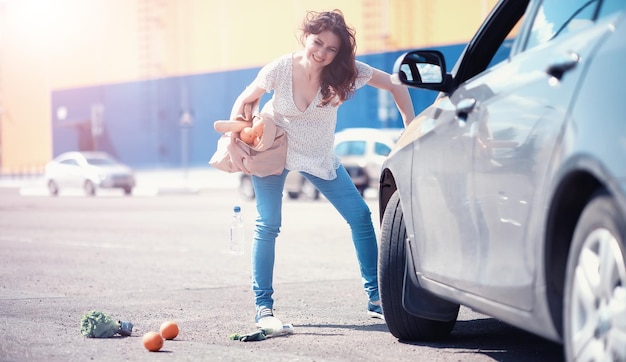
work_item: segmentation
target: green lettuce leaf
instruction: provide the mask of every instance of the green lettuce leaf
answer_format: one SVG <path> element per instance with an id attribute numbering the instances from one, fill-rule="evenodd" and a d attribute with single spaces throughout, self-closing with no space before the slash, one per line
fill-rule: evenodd
<path id="1" fill-rule="evenodd" d="M 91 338 L 107 338 L 111 337 L 120 331 L 120 324 L 102 312 L 93 310 L 84 314 L 81 319 L 81 333 L 85 336 Z"/>

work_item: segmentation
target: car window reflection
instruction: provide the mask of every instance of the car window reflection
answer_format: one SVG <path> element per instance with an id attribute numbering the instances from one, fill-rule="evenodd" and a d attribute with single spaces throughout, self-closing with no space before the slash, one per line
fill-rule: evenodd
<path id="1" fill-rule="evenodd" d="M 598 3 L 598 0 L 571 0 L 566 2 L 550 0 L 544 2 L 536 14 L 526 48 L 529 49 L 549 41 L 564 34 L 581 29 L 591 24 L 595 15 Z"/>

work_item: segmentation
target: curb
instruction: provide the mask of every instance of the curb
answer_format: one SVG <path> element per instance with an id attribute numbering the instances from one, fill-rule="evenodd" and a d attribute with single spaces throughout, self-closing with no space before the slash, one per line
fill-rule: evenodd
<path id="1" fill-rule="evenodd" d="M 238 187 L 240 174 L 236 173 L 228 173 L 211 168 L 209 169 L 163 169 L 141 170 L 135 170 L 136 186 L 132 194 L 143 195 L 192 194 L 197 194 L 203 190 L 216 189 L 233 189 Z M 48 194 L 43 175 L 35 175 L 27 177 L 0 176 L 0 189 L 18 189 L 20 194 L 25 195 L 35 195 Z"/>

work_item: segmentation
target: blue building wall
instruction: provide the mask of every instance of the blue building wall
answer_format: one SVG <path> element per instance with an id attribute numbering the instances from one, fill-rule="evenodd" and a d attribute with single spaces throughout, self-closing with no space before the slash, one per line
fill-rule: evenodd
<path id="1" fill-rule="evenodd" d="M 210 167 L 206 164 L 214 152 L 219 134 L 213 130 L 213 121 L 228 118 L 233 102 L 240 93 L 255 77 L 259 68 L 247 69 L 115 84 L 53 91 L 52 96 L 52 115 L 61 107 L 67 108 L 67 117 L 52 120 L 53 153 L 54 157 L 66 151 L 95 149 L 108 152 L 120 160 L 135 168 L 200 167 Z M 339 108 L 337 130 L 355 127 L 402 128 L 402 121 L 390 97 L 389 108 L 391 112 L 384 120 L 379 117 L 380 96 L 377 88 L 365 86 Z M 403 52 L 399 51 L 361 56 L 357 59 L 390 73 L 396 60 Z M 431 103 L 437 94 L 431 91 L 411 89 L 410 92 L 417 114 Z M 92 108 L 96 103 L 103 106 L 103 133 L 97 137 L 92 137 L 90 124 Z M 436 48 L 444 53 L 449 70 L 465 46 L 455 45 Z M 181 119 L 186 111 L 192 118 L 191 124 L 181 124 Z M 271 95 L 267 94 L 261 101 L 266 102 Z"/>

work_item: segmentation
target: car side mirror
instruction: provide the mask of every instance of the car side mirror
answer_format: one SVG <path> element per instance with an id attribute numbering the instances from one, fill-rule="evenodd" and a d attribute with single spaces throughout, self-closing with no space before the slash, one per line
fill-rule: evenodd
<path id="1" fill-rule="evenodd" d="M 445 58 L 441 52 L 434 50 L 417 50 L 406 53 L 399 57 L 394 65 L 392 79 L 395 84 L 402 84 L 418 88 L 428 89 L 442 91 L 447 91 L 451 77 L 446 72 Z"/>

